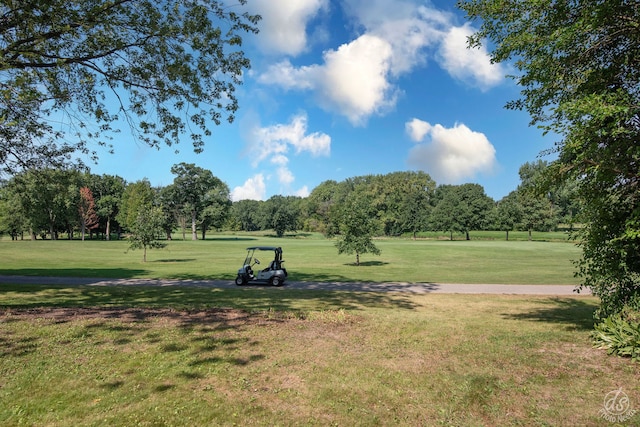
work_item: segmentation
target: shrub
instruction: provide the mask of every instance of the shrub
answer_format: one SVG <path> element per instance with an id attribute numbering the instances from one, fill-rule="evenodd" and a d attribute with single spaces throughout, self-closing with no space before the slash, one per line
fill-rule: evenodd
<path id="1" fill-rule="evenodd" d="M 611 354 L 625 357 L 629 357 L 640 362 L 640 298 L 636 297 L 632 303 L 626 306 L 618 313 L 611 315 L 595 326 L 593 334 L 595 343 L 598 348 L 605 349 Z"/>

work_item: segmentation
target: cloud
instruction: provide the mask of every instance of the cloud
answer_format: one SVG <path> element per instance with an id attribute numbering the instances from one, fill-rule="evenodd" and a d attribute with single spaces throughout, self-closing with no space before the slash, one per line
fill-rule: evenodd
<path id="1" fill-rule="evenodd" d="M 231 192 L 231 197 L 232 201 L 248 200 L 264 200 L 266 193 L 266 188 L 263 174 L 258 174 L 248 179 L 242 186 L 235 187 Z"/>
<path id="2" fill-rule="evenodd" d="M 320 63 L 305 65 L 293 65 L 290 59 L 285 58 L 267 68 L 258 78 L 260 83 L 278 86 L 286 90 L 308 91 L 313 92 L 320 106 L 327 111 L 334 112 L 345 117 L 355 126 L 364 125 L 371 116 L 377 114 L 382 115 L 395 107 L 400 91 L 396 84 L 400 76 L 426 64 L 429 58 L 433 59 L 455 79 L 484 90 L 503 82 L 504 73 L 501 66 L 492 64 L 485 48 L 470 50 L 466 48 L 466 37 L 474 31 L 470 24 L 455 27 L 453 14 L 410 0 L 343 0 L 342 5 L 358 36 L 349 42 L 324 52 Z"/>
<path id="3" fill-rule="evenodd" d="M 256 40 L 259 46 L 265 51 L 272 53 L 283 54 L 295 56 L 305 51 L 308 47 L 307 28 L 308 23 L 323 10 L 328 8 L 328 0 L 253 0 L 249 5 L 251 12 L 259 14 L 262 18 L 258 25 L 260 32 Z"/>
<path id="4" fill-rule="evenodd" d="M 394 1 L 382 0 L 345 0 L 343 4 L 347 13 L 351 18 L 355 26 L 363 28 L 366 33 L 379 37 L 386 41 L 392 47 L 391 66 L 391 74 L 397 76 L 425 63 L 427 57 L 424 53 L 424 48 L 436 45 L 442 38 L 454 17 L 446 12 L 411 1 L 398 0 Z"/>
<path id="5" fill-rule="evenodd" d="M 467 48 L 467 38 L 472 35 L 475 31 L 468 22 L 460 27 L 453 27 L 449 29 L 444 38 L 439 50 L 438 60 L 442 67 L 452 76 L 457 79 L 478 87 L 484 91 L 501 83 L 504 79 L 506 73 L 503 67 L 499 64 L 492 64 L 488 53 L 484 45 L 478 48 L 470 49 Z"/>
<path id="6" fill-rule="evenodd" d="M 362 125 L 370 115 L 381 111 L 395 104 L 395 91 L 387 79 L 391 69 L 391 46 L 384 40 L 378 37 L 366 34 L 351 42 L 340 46 L 337 50 L 326 51 L 323 56 L 324 64 L 299 67 L 294 67 L 289 60 L 285 60 L 270 67 L 259 79 L 260 83 L 273 84 L 289 89 L 313 90 L 322 108 L 329 111 L 335 111 L 344 116 L 354 125 Z"/>
<path id="7" fill-rule="evenodd" d="M 491 173 L 497 165 L 495 155 L 496 151 L 494 147 L 483 133 L 473 131 L 463 124 L 456 124 L 451 128 L 446 128 L 439 124 L 434 125 L 418 119 L 414 119 L 406 123 L 405 128 L 410 137 L 418 143 L 409 152 L 408 164 L 431 175 L 438 183 L 449 184 L 460 184 L 466 179 L 472 178 L 479 173 Z M 430 139 L 426 142 L 422 142 L 425 137 Z"/>
<path id="8" fill-rule="evenodd" d="M 298 114 L 292 118 L 291 122 L 287 124 L 278 124 L 265 127 L 255 126 L 250 134 L 249 149 L 250 154 L 253 158 L 253 166 L 256 167 L 263 161 L 268 158 L 274 163 L 281 165 L 287 163 L 288 159 L 287 155 L 291 146 L 297 155 L 303 152 L 308 152 L 313 156 L 326 156 L 330 155 L 331 139 L 329 135 L 319 132 L 307 134 L 307 118 L 306 114 Z"/>
<path id="9" fill-rule="evenodd" d="M 306 185 L 299 189 L 300 190 L 295 191 L 293 195 L 296 196 L 304 198 L 308 197 L 310 193 L 310 192 L 307 185 L 306 187 Z"/>
<path id="10" fill-rule="evenodd" d="M 405 124 L 405 128 L 407 132 L 413 141 L 418 142 L 422 140 L 432 127 L 429 123 L 416 118 L 415 118 Z"/>
<path id="11" fill-rule="evenodd" d="M 295 180 L 295 176 L 289 167 L 291 151 L 296 155 L 307 153 L 314 157 L 330 155 L 331 145 L 331 136 L 320 132 L 308 133 L 308 120 L 306 114 L 302 113 L 293 117 L 289 123 L 279 124 L 263 127 L 258 124 L 253 124 L 250 130 L 244 134 L 248 140 L 247 155 L 252 158 L 252 165 L 255 169 L 262 163 L 267 161 L 272 165 L 276 166 L 275 175 L 278 181 L 283 187 L 283 192 L 287 193 Z M 240 195 L 244 190 L 249 191 L 257 183 L 253 183 L 247 188 L 249 181 L 244 186 L 237 189 Z M 260 173 L 260 181 L 258 186 L 264 195 L 264 177 Z M 308 193 L 304 186 L 299 192 Z"/>

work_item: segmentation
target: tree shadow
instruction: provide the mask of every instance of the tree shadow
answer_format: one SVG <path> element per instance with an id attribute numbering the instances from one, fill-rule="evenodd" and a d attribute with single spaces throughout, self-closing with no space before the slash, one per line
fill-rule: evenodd
<path id="1" fill-rule="evenodd" d="M 53 269 L 35 268 L 24 268 L 20 269 L 10 268 L 0 268 L 0 275 L 9 276 L 23 276 L 39 278 L 46 277 L 53 280 L 51 284 L 65 283 L 59 280 L 67 277 L 90 278 L 131 278 L 143 276 L 148 272 L 142 269 L 114 268 L 97 268 L 57 268 Z M 8 278 L 5 282 L 9 282 L 10 278 Z"/>
<path id="2" fill-rule="evenodd" d="M 389 264 L 388 262 L 380 261 L 372 260 L 374 261 L 363 261 L 359 263 L 359 265 L 354 262 L 355 263 L 348 263 L 342 264 L 346 266 L 361 267 L 365 267 L 384 266 Z"/>
<path id="3" fill-rule="evenodd" d="M 231 236 L 227 237 L 206 237 L 205 241 L 251 241 L 258 240 L 258 238 L 252 237 L 246 237 Z"/>
<path id="4" fill-rule="evenodd" d="M 285 320 L 271 318 L 262 313 L 251 313 L 242 310 L 227 308 L 188 309 L 120 307 L 41 307 L 30 308 L 0 308 L 0 324 L 12 322 L 31 322 L 36 319 L 40 328 L 59 328 L 69 323 L 69 330 L 77 331 L 66 341 L 51 341 L 47 336 L 23 329 L 0 338 L 0 357 L 24 359 L 25 363 L 30 363 L 30 355 L 44 348 L 78 346 L 76 338 L 82 337 L 82 345 L 98 348 L 116 349 L 121 348 L 129 352 L 142 351 L 146 353 L 167 354 L 162 358 L 174 358 L 179 365 L 175 371 L 154 385 L 154 379 L 150 378 L 148 386 L 152 392 L 161 393 L 176 387 L 173 380 L 200 382 L 204 377 L 196 367 L 203 365 L 215 365 L 232 366 L 244 369 L 256 362 L 264 360 L 265 356 L 256 351 L 260 344 L 248 331 L 256 325 L 275 324 Z M 119 379 L 108 379 L 95 385 L 100 389 L 112 391 L 125 387 L 130 380 L 125 371 Z M 178 334 L 164 333 L 167 328 L 176 328 L 182 331 Z"/>
<path id="5" fill-rule="evenodd" d="M 568 330 L 591 330 L 594 326 L 594 313 L 597 308 L 596 302 L 577 298 L 552 298 L 544 302 L 549 307 L 540 308 L 529 312 L 512 314 L 503 314 L 504 318 L 529 321 L 552 323 L 562 325 Z"/>

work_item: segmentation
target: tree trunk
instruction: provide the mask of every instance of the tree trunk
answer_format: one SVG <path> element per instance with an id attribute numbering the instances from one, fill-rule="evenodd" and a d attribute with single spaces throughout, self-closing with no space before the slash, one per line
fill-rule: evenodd
<path id="1" fill-rule="evenodd" d="M 110 239 L 110 217 L 107 217 L 106 228 L 106 240 L 109 241 Z"/>
<path id="2" fill-rule="evenodd" d="M 532 231 L 530 227 L 528 230 L 528 240 L 531 241 L 532 239 Z"/>
<path id="3" fill-rule="evenodd" d="M 468 241 L 470 240 L 469 231 L 464 232 L 466 233 L 466 240 Z"/>
<path id="4" fill-rule="evenodd" d="M 359 254 L 360 253 L 356 252 L 356 266 L 359 266 L 360 264 Z"/>
<path id="5" fill-rule="evenodd" d="M 192 222 L 191 226 L 192 230 L 192 240 L 197 240 L 197 235 L 196 218 L 196 214 L 195 210 L 191 212 L 192 216 Z"/>
<path id="6" fill-rule="evenodd" d="M 506 241 L 510 240 L 509 239 L 509 230 L 506 230 Z"/>

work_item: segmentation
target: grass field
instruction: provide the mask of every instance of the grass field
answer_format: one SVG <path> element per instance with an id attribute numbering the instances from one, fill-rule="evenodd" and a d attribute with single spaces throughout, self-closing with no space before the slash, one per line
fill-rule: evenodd
<path id="1" fill-rule="evenodd" d="M 178 240 L 171 241 L 165 249 L 148 251 L 148 262 L 142 263 L 142 251 L 127 251 L 127 243 L 123 241 L 0 241 L 0 274 L 25 275 L 107 277 L 222 279 L 232 280 L 243 262 L 246 246 L 268 245 L 283 246 L 285 266 L 291 274 L 290 279 L 300 281 L 345 281 L 467 283 L 524 284 L 577 284 L 572 263 L 581 254 L 576 246 L 566 241 L 520 241 L 486 240 L 456 241 L 438 240 L 378 239 L 375 244 L 383 251 L 380 256 L 362 255 L 360 267 L 354 266 L 355 256 L 338 255 L 333 241 L 311 234 L 300 234 L 295 237 L 280 239 L 264 236 L 240 235 L 212 235 L 209 240 L 195 242 Z M 265 252 L 265 258 L 274 255 Z"/>
<path id="2" fill-rule="evenodd" d="M 425 295 L 301 291 L 273 288 L 208 289 L 204 288 L 0 286 L 0 424 L 4 426 L 35 425 L 75 426 L 308 425 L 495 426 L 499 425 L 582 426 L 612 425 L 601 417 L 606 393 L 622 388 L 634 406 L 640 402 L 640 371 L 637 364 L 593 348 L 589 337 L 596 300 L 591 297 L 552 298 L 509 296 Z"/>
<path id="3" fill-rule="evenodd" d="M 29 285 L 0 284 L 0 426 L 190 426 L 194 425 L 483 426 L 612 426 L 602 415 L 607 393 L 622 388 L 634 409 L 640 407 L 640 370 L 637 364 L 593 348 L 590 336 L 597 299 L 589 296 L 551 297 L 335 292 L 262 287 L 239 288 Z M 293 280 L 372 280 L 377 281 L 556 284 L 574 284 L 571 261 L 580 254 L 572 244 L 560 241 L 501 241 L 379 240 L 382 257 L 364 256 L 362 266 L 354 267 L 352 257 L 338 256 L 332 242 L 311 234 L 278 240 L 267 236 L 215 236 L 204 242 L 171 241 L 167 249 L 149 252 L 149 262 L 142 264 L 140 251 L 125 253 L 126 242 L 0 241 L 0 274 L 114 277 L 232 278 L 249 245 L 281 245 Z M 640 424 L 640 414 L 626 413 L 625 425 Z"/>

